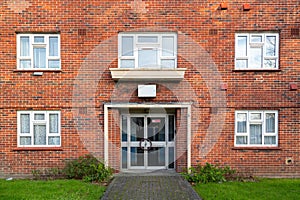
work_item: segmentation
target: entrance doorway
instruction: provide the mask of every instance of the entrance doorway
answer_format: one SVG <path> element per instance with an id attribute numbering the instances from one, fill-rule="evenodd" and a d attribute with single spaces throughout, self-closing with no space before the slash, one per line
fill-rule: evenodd
<path id="1" fill-rule="evenodd" d="M 127 115 L 121 115 L 121 163 L 121 170 L 131 170 L 135 169 L 144 170 L 171 169 L 175 168 L 174 160 L 175 162 L 175 115 L 169 114 L 129 114 Z"/>

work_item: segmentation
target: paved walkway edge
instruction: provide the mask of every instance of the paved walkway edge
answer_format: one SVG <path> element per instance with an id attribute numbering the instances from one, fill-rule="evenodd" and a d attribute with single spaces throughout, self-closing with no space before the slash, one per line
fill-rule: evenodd
<path id="1" fill-rule="evenodd" d="M 126 174 L 122 175 L 118 174 L 119 175 L 115 175 L 112 181 L 109 185 L 101 200 L 110 200 L 114 199 L 129 200 L 141 199 L 158 200 L 168 199 L 173 200 L 201 200 L 201 199 L 191 186 L 189 182 L 184 179 L 181 175 L 177 174 L 161 174 L 157 175 L 141 174 Z"/>

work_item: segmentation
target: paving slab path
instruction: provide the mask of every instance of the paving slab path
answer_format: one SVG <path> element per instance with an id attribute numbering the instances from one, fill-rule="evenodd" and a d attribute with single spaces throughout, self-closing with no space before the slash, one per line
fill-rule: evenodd
<path id="1" fill-rule="evenodd" d="M 113 180 L 108 187 L 107 190 L 101 200 L 165 200 L 201 200 L 201 199 L 188 182 L 180 175 L 174 172 L 153 172 L 151 173 L 124 173 L 116 175 Z"/>

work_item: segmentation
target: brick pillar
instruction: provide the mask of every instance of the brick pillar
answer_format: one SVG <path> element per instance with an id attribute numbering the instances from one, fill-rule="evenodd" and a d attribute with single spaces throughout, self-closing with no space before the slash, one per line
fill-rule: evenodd
<path id="1" fill-rule="evenodd" d="M 120 120 L 119 111 L 116 109 L 109 109 L 108 114 L 108 161 L 108 165 L 114 169 L 115 169 L 117 173 L 120 169 L 120 158 L 121 160 L 120 153 L 121 142 L 120 137 Z"/>
<path id="2" fill-rule="evenodd" d="M 177 172 L 181 172 L 185 170 L 187 167 L 187 110 L 186 108 L 176 109 L 176 170 Z"/>

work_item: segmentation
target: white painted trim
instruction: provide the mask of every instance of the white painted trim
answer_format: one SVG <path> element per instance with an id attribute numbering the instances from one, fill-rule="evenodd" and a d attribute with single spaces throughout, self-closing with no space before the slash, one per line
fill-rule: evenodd
<path id="1" fill-rule="evenodd" d="M 108 156 L 109 158 L 108 151 L 108 109 L 111 108 L 187 108 L 187 168 L 191 168 L 191 103 L 183 103 L 179 104 L 104 104 L 104 160 L 106 167 L 108 164 Z"/>
<path id="2" fill-rule="evenodd" d="M 122 80 L 128 81 L 133 80 L 140 80 L 144 81 L 145 80 L 149 80 L 154 81 L 152 80 L 171 81 L 180 81 L 184 79 L 186 68 L 166 69 L 136 69 L 116 68 L 110 68 L 111 75 L 113 80 L 117 81 Z"/>
<path id="3" fill-rule="evenodd" d="M 107 167 L 108 165 L 108 108 L 110 108 L 106 105 L 104 105 L 104 162 Z"/>
<path id="4" fill-rule="evenodd" d="M 187 169 L 189 170 L 191 166 L 191 106 L 188 106 L 187 109 Z"/>

